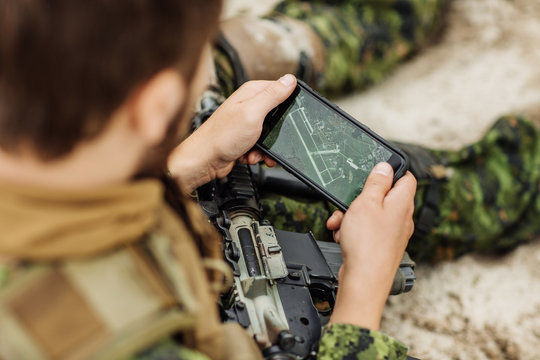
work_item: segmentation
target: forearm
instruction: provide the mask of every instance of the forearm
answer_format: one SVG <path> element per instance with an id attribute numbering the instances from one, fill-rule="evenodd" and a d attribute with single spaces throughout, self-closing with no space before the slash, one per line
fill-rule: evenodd
<path id="1" fill-rule="evenodd" d="M 199 141 L 197 132 L 195 132 L 174 149 L 169 157 L 168 168 L 171 176 L 175 178 L 186 192 L 189 193 L 193 191 L 198 187 L 210 181 L 215 178 L 211 164 L 211 159 L 210 150 L 204 146 Z"/>
<path id="2" fill-rule="evenodd" d="M 339 323 L 345 323 L 377 331 L 379 329 L 382 312 L 390 291 L 393 271 L 393 265 L 389 264 L 383 267 L 371 266 L 364 266 L 364 264 L 347 264 L 345 261 L 340 270 L 339 277 L 339 288 L 333 312 L 330 320 L 330 324 Z"/>

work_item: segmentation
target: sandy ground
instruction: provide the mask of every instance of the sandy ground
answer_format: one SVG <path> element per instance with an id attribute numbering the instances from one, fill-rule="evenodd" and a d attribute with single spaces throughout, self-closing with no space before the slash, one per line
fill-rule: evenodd
<path id="1" fill-rule="evenodd" d="M 440 148 L 457 148 L 478 139 L 498 116 L 511 112 L 540 112 L 540 0 L 454 0 L 450 10 L 448 29 L 438 43 L 424 50 L 410 61 L 404 64 L 381 84 L 365 92 L 351 95 L 337 102 L 341 107 L 385 137 Z M 503 256 L 468 255 L 456 261 L 434 265 L 419 264 L 417 268 L 417 283 L 411 293 L 391 298 L 384 314 L 382 330 L 408 344 L 411 355 L 424 359 L 516 359 L 531 360 L 540 358 L 540 239 Z M 226 16 L 240 12 L 262 13 L 271 7 L 273 1 L 230 0 L 226 8 Z"/>

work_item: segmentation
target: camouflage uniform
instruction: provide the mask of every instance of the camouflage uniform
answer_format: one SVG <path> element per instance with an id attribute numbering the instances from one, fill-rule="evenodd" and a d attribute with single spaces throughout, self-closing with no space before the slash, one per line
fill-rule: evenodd
<path id="1" fill-rule="evenodd" d="M 403 360 L 407 359 L 407 348 L 401 343 L 381 333 L 346 324 L 333 324 L 335 325 L 323 327 L 322 337 L 319 346 L 318 360 L 340 360 L 345 359 L 368 360 L 380 359 L 395 360 Z M 209 360 L 206 356 L 196 352 L 191 351 L 179 344 L 171 340 L 166 340 L 161 344 L 138 356 L 133 358 L 133 360 L 167 360 L 171 359 L 190 360 Z"/>
<path id="2" fill-rule="evenodd" d="M 429 151 L 436 161 L 444 170 L 443 179 L 435 180 L 428 178 L 421 179 L 417 191 L 415 216 L 419 218 L 424 207 L 433 207 L 438 212 L 431 230 L 412 239 L 409 245 L 409 251 L 419 259 L 431 259 L 435 260 L 450 259 L 471 251 L 504 251 L 540 235 L 540 154 L 540 132 L 529 122 L 520 116 L 506 116 L 499 119 L 479 141 L 458 151 Z M 431 186 L 438 190 L 435 204 L 425 205 L 426 195 Z"/>
<path id="3" fill-rule="evenodd" d="M 273 11 L 264 18 L 277 22 L 284 16 L 300 20 L 310 26 L 319 36 L 324 44 L 326 65 L 323 72 L 315 75 L 315 81 L 304 76 L 304 72 L 297 73 L 298 77 L 314 86 L 319 92 L 326 96 L 333 96 L 346 93 L 378 83 L 400 62 L 430 41 L 442 28 L 444 11 L 449 1 L 445 0 L 338 0 L 332 1 L 324 0 L 301 1 L 297 0 L 285 0 L 276 5 Z M 220 87 L 226 97 L 234 91 L 236 81 L 233 69 L 235 65 L 220 51 L 215 52 L 216 68 Z"/>
<path id="4" fill-rule="evenodd" d="M 326 49 L 326 67 L 315 85 L 318 91 L 328 96 L 346 93 L 352 90 L 372 85 L 380 81 L 401 61 L 421 46 L 440 29 L 441 20 L 447 0 L 392 0 L 386 1 L 368 0 L 308 1 L 286 0 L 277 5 L 274 11 L 303 21 L 310 25 L 321 38 Z"/>
<path id="5" fill-rule="evenodd" d="M 297 72 L 297 76 L 303 80 L 309 82 L 320 92 L 327 96 L 334 96 L 375 84 L 380 81 L 400 62 L 422 47 L 442 29 L 444 11 L 448 4 L 449 0 L 404 0 L 381 1 L 365 0 L 309 1 L 288 0 L 280 2 L 266 18 L 278 22 L 281 16 L 286 16 L 300 20 L 311 26 L 321 39 L 325 48 L 326 65 L 323 72 L 315 75 L 315 80 L 303 76 L 303 71 Z M 318 239 L 332 241 L 332 236 L 326 229 L 325 224 L 329 214 L 337 208 L 321 200 L 317 201 L 298 198 L 285 197 L 278 194 L 266 194 L 261 203 L 267 216 L 277 228 L 301 232 L 312 231 Z M 225 96 L 230 95 L 240 83 L 247 79 L 239 79 L 237 59 L 225 54 L 221 47 L 214 52 L 217 75 L 221 92 Z"/>
<path id="6" fill-rule="evenodd" d="M 151 348 L 138 355 L 131 358 L 133 360 L 169 360 L 173 359 L 182 360 L 208 360 L 209 358 L 204 354 L 189 349 L 176 342 L 172 338 L 168 338 Z"/>
<path id="7" fill-rule="evenodd" d="M 360 360 L 369 359 L 382 359 L 395 360 L 406 359 L 407 348 L 395 340 L 381 333 L 360 328 L 356 326 L 345 324 L 337 324 L 329 328 L 324 327 L 318 355 L 318 359 L 323 360 L 354 359 Z"/>
<path id="8" fill-rule="evenodd" d="M 473 250 L 505 250 L 540 234 L 540 136 L 535 127 L 522 117 L 508 116 L 499 119 L 481 140 L 458 151 L 436 151 L 412 145 L 398 144 L 410 157 L 412 171 L 418 179 L 415 214 L 416 232 L 407 249 L 416 260 L 436 260 L 452 258 Z M 413 0 L 377 1 L 363 0 L 309 1 L 287 0 L 278 4 L 272 13 L 264 18 L 278 21 L 283 15 L 298 19 L 311 26 L 321 39 L 325 49 L 325 69 L 313 79 L 303 77 L 303 71 L 296 72 L 298 77 L 310 82 L 319 91 L 328 97 L 367 87 L 380 81 L 399 63 L 427 44 L 443 27 L 445 9 L 449 0 Z M 405 359 L 406 349 L 403 345 L 384 335 L 349 325 L 340 324 L 323 330 L 319 359 L 376 359 Z M 335 208 L 326 201 L 288 197 L 278 194 L 266 193 L 261 201 L 267 217 L 276 228 L 300 232 L 313 231 L 318 239 L 332 240 L 325 226 L 326 220 Z M 237 65 L 220 51 L 215 51 L 217 73 L 222 93 L 227 97 L 240 82 L 233 70 Z"/>
<path id="9" fill-rule="evenodd" d="M 418 180 L 415 215 L 416 232 L 407 249 L 416 260 L 433 260 L 450 259 L 470 251 L 500 251 L 509 249 L 540 234 L 540 224 L 537 220 L 540 216 L 539 182 L 540 176 L 540 142 L 538 130 L 523 117 L 507 116 L 498 120 L 481 140 L 458 151 L 436 151 L 406 144 L 398 144 L 410 157 L 412 171 Z M 417 0 L 373 1 L 367 0 L 309 1 L 287 0 L 277 5 L 274 12 L 265 18 L 272 19 L 284 15 L 299 19 L 310 25 L 322 40 L 326 51 L 326 68 L 316 78 L 315 88 L 324 94 L 330 96 L 373 85 L 382 79 L 400 62 L 428 43 L 443 27 L 445 9 L 450 1 L 443 0 Z M 325 228 L 325 221 L 335 208 L 325 202 L 287 197 L 276 194 L 267 194 L 262 202 L 267 215 L 276 227 L 301 232 L 312 231 L 320 240 L 330 240 L 331 236 Z M 218 53 L 216 59 L 220 84 L 225 89 L 230 89 L 234 77 L 227 69 L 225 58 Z"/>
<path id="10" fill-rule="evenodd" d="M 540 136 L 540 132 L 529 122 L 521 116 L 506 116 L 499 119 L 479 141 L 458 151 L 438 151 L 405 144 L 395 144 L 411 155 L 411 169 L 418 180 L 414 217 L 417 229 L 408 246 L 408 251 L 415 260 L 427 260 L 436 261 L 454 258 L 470 251 L 502 251 L 510 249 L 521 243 L 531 240 L 540 235 Z M 331 235 L 325 228 L 325 221 L 334 209 L 323 201 L 295 199 L 275 194 L 265 196 L 262 202 L 264 208 L 276 227 L 302 232 L 312 231 L 320 239 L 329 239 Z"/>
<path id="11" fill-rule="evenodd" d="M 325 49 L 325 70 L 311 78 L 306 78 L 303 71 L 298 71 L 296 75 L 303 80 L 310 83 L 316 90 L 327 96 L 333 96 L 346 93 L 354 89 L 360 89 L 378 83 L 398 64 L 426 44 L 441 31 L 448 0 L 407 0 L 403 1 L 343 0 L 332 1 L 318 0 L 311 1 L 285 0 L 276 5 L 273 11 L 264 18 L 278 22 L 282 15 L 301 20 L 310 26 L 321 39 Z M 262 203 L 266 215 L 277 228 L 300 232 L 312 231 L 318 239 L 332 241 L 332 234 L 327 231 L 325 224 L 328 217 L 336 208 L 323 200 L 312 200 L 282 196 L 278 194 L 265 194 Z M 221 92 L 225 96 L 230 95 L 241 82 L 248 79 L 239 79 L 238 60 L 227 55 L 219 48 L 214 53 L 217 75 Z"/>

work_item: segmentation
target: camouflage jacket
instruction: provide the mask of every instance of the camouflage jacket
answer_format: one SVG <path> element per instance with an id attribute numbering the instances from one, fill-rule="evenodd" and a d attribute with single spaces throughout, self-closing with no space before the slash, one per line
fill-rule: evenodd
<path id="1" fill-rule="evenodd" d="M 334 325 L 324 327 L 322 336 L 319 346 L 319 351 L 317 359 L 324 360 L 343 360 L 347 359 L 366 360 L 384 359 L 391 360 L 402 360 L 406 359 L 407 349 L 403 344 L 379 332 L 373 331 L 359 327 L 347 324 L 332 324 Z M 207 356 L 189 350 L 169 339 L 160 344 L 146 353 L 134 358 L 134 360 L 150 360 L 173 359 L 198 360 L 207 360 Z"/>
<path id="2" fill-rule="evenodd" d="M 358 360 L 377 359 L 399 360 L 406 358 L 407 348 L 401 343 L 379 332 L 369 330 L 347 324 L 335 324 L 324 328 L 320 344 L 318 359 L 323 360 L 333 360 L 350 359 L 354 358 Z"/>

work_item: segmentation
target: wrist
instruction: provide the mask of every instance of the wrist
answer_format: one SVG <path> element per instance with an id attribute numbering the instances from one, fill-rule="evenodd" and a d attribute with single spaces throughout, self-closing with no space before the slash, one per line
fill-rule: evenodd
<path id="1" fill-rule="evenodd" d="M 190 137 L 175 148 L 169 157 L 168 166 L 171 176 L 177 180 L 185 191 L 189 193 L 193 191 L 198 187 L 210 181 L 216 176 L 212 174 L 207 153 L 201 146 L 193 146 L 197 143 Z"/>
<path id="2" fill-rule="evenodd" d="M 367 289 L 362 289 L 359 291 L 351 291 L 351 288 L 343 287 L 340 285 L 334 308 L 329 323 L 331 324 L 338 323 L 349 324 L 376 331 L 379 330 L 384 304 L 372 297 Z"/>
<path id="3" fill-rule="evenodd" d="M 353 262 L 344 260 L 339 273 L 338 280 L 341 288 L 342 284 L 350 286 L 360 283 L 364 287 L 368 287 L 372 291 L 376 291 L 376 294 L 380 293 L 382 298 L 386 299 L 389 294 L 395 276 L 398 269 L 399 263 L 380 261 L 382 262 L 370 262 L 368 258 L 360 262 L 358 258 Z"/>
<path id="4" fill-rule="evenodd" d="M 333 313 L 329 323 L 343 323 L 350 324 L 377 331 L 379 328 L 383 309 L 389 294 L 391 284 L 389 284 L 378 276 L 379 275 L 375 269 L 358 266 L 349 266 L 343 265 L 339 274 L 339 288 Z"/>

